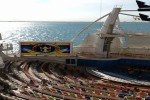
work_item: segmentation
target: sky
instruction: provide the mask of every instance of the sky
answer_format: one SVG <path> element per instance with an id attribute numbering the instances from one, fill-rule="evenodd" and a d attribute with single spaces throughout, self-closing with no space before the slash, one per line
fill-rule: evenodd
<path id="1" fill-rule="evenodd" d="M 127 9 L 132 9 L 134 10 L 138 8 L 136 3 L 135 0 L 0 0 L 0 21 L 93 21 L 97 19 L 103 15 L 109 13 L 115 6 L 119 6 L 123 8 L 122 9 L 126 10 Z M 140 1 L 144 1 L 148 4 L 150 4 L 150 0 L 142 0 Z M 123 20 L 126 21 L 131 20 L 127 17 L 128 18 L 124 17 Z M 133 14 L 137 14 L 139 13 L 133 12 L 131 13 Z"/>

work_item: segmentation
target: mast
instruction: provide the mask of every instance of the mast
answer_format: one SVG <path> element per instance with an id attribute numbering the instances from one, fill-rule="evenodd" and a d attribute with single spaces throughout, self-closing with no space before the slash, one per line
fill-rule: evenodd
<path id="1" fill-rule="evenodd" d="M 97 53 L 99 53 L 108 57 L 109 51 L 110 51 L 110 47 L 111 43 L 114 38 L 115 37 L 107 37 L 107 35 L 111 34 L 110 35 L 113 33 L 113 30 L 117 19 L 120 12 L 121 8 L 114 8 L 111 13 L 110 13 L 108 17 L 104 23 L 99 33 L 97 34 L 99 37 L 97 40 L 97 51 L 96 49 Z M 103 36 L 104 34 L 105 36 Z"/>

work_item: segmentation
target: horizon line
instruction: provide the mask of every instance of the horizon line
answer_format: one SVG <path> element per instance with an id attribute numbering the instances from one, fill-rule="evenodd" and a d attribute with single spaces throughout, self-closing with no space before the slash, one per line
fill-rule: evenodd
<path id="1" fill-rule="evenodd" d="M 39 21 L 41 20 L 38 21 L 39 20 L 36 21 L 29 21 L 31 20 L 27 21 L 19 20 L 13 21 L 7 20 L 9 21 L 6 20 L 4 21 L 0 21 L 1 22 L 95 22 L 93 21 L 45 21 L 47 20 L 43 21 Z M 121 21 L 124 22 L 135 22 L 133 21 Z M 106 22 L 104 21 L 97 21 L 100 22 Z M 137 21 L 140 22 L 145 22 L 143 21 Z"/>

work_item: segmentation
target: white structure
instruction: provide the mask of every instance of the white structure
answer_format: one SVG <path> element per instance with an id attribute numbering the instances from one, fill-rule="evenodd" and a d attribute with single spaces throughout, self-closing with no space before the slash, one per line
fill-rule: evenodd
<path id="1" fill-rule="evenodd" d="M 2 43 L 4 42 L 0 43 L 0 57 L 4 58 L 9 57 L 8 55 L 3 53 L 4 50 L 6 52 L 13 49 L 13 45 L 8 43 Z M 2 40 L 2 37 L 0 33 L 0 40 Z"/>
<path id="2" fill-rule="evenodd" d="M 73 48 L 74 54 L 82 53 L 99 55 L 103 57 L 108 57 L 108 54 L 111 53 L 125 53 L 142 54 L 150 54 L 150 35 L 142 33 L 136 33 L 130 32 L 130 33 L 122 31 L 119 19 L 119 14 L 121 14 L 131 16 L 135 16 L 135 15 L 120 13 L 121 12 L 121 8 L 114 8 L 111 13 L 107 14 L 108 16 L 101 29 L 95 33 L 90 34 L 85 38 L 81 44 Z M 82 32 L 95 22 L 93 21 L 93 23 L 86 27 L 75 36 L 72 40 L 72 42 L 79 36 L 81 32 Z M 102 17 L 95 21 L 96 22 L 101 19 L 105 17 L 106 15 Z M 115 30 L 115 26 L 116 28 L 118 30 Z M 136 17 L 138 17 L 137 15 Z"/>
<path id="3" fill-rule="evenodd" d="M 108 36 L 106 35 L 109 34 L 111 35 L 113 32 L 114 27 L 120 11 L 122 9 L 120 8 L 114 8 L 110 14 L 109 12 L 109 15 L 102 27 L 101 30 L 93 34 L 89 34 L 80 45 L 74 48 L 75 50 L 75 52 L 86 52 L 98 54 L 106 56 L 108 54 L 110 47 L 111 41 L 112 41 L 114 37 Z"/>

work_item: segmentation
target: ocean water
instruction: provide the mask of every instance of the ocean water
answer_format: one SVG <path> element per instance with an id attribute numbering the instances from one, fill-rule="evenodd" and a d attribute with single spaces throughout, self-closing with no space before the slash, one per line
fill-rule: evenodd
<path id="1" fill-rule="evenodd" d="M 43 42 L 62 41 L 69 41 L 84 27 L 90 24 L 92 22 L 0 22 L 0 32 L 2 35 L 3 40 L 1 40 L 1 42 L 5 42 L 12 43 L 13 45 L 13 51 L 15 51 L 15 52 L 19 50 L 19 42 L 22 41 L 39 41 Z M 129 31 L 142 33 L 140 32 L 150 32 L 150 23 L 148 22 L 123 22 L 122 25 L 123 31 Z M 88 29 L 85 31 L 77 38 L 73 44 L 76 45 L 78 45 L 87 35 L 97 31 L 99 29 L 100 29 L 103 23 L 101 22 L 97 22 Z"/>

